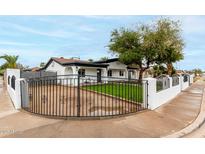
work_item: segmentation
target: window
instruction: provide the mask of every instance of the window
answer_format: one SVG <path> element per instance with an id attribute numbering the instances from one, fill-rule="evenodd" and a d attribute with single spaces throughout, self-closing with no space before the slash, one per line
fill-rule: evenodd
<path id="1" fill-rule="evenodd" d="M 78 76 L 85 77 L 85 69 L 79 69 L 78 74 L 80 75 Z"/>
<path id="2" fill-rule="evenodd" d="M 10 85 L 10 75 L 8 78 L 8 85 Z"/>
<path id="3" fill-rule="evenodd" d="M 186 82 L 188 81 L 188 75 L 186 74 L 184 75 L 183 76 L 183 81 Z"/>
<path id="4" fill-rule="evenodd" d="M 11 81 L 11 86 L 15 91 L 15 83 L 16 79 L 15 76 L 12 76 Z"/>
<path id="5" fill-rule="evenodd" d="M 109 77 L 112 77 L 112 70 L 108 70 L 108 72 L 107 72 Z"/>
<path id="6" fill-rule="evenodd" d="M 119 76 L 124 76 L 124 71 L 120 70 L 119 72 Z"/>

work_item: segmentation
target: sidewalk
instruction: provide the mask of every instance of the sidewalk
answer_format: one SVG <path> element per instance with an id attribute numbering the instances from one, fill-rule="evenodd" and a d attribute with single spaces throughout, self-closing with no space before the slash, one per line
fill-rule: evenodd
<path id="1" fill-rule="evenodd" d="M 1 76 L 0 78 L 0 118 L 1 118 L 10 114 L 18 112 L 18 111 L 15 110 L 12 103 L 7 101 L 10 99 L 9 98 L 9 97 L 4 87 L 3 86 L 3 82 Z"/>
<path id="2" fill-rule="evenodd" d="M 13 105 L 5 88 L 2 84 L 3 84 L 2 80 L 0 78 L 0 137 L 2 137 L 10 134 L 14 132 L 16 132 L 20 133 L 26 130 L 33 129 L 37 127 L 44 126 L 53 123 L 60 121 L 58 120 L 54 120 L 50 119 L 42 118 L 25 113 L 19 111 L 14 109 Z"/>
<path id="3" fill-rule="evenodd" d="M 199 112 L 202 98 L 202 93 L 205 86 L 204 82 L 197 82 L 183 92 L 169 103 L 153 111 L 147 111 L 139 113 L 135 115 L 120 118 L 100 120 L 61 120 L 49 119 L 40 117 L 22 112 L 20 112 L 8 115 L 9 116 L 0 117 L 0 130 L 5 129 L 14 130 L 15 133 L 10 135 L 0 134 L 0 136 L 5 137 L 162 137 L 173 133 L 182 129 L 187 126 L 194 121 L 197 116 Z M 0 94 L 0 104 L 8 104 L 12 103 L 7 99 L 2 102 L 2 100 L 8 94 L 3 90 L 4 92 Z M 0 107 L 0 112 L 2 110 Z"/>

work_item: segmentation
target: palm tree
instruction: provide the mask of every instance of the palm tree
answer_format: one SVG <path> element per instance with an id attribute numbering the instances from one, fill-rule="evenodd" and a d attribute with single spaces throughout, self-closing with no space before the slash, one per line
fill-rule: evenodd
<path id="1" fill-rule="evenodd" d="M 0 56 L 0 59 L 3 59 L 7 62 L 5 63 L 0 67 L 7 68 L 17 68 L 17 61 L 19 56 L 9 55 L 3 55 L 5 56 Z"/>
<path id="2" fill-rule="evenodd" d="M 6 62 L 2 65 L 0 67 L 0 75 L 2 75 L 5 70 L 5 69 L 10 68 L 17 68 L 17 61 L 19 56 L 9 55 L 8 55 L 4 54 L 6 55 L 0 56 L 0 59 L 4 59 Z"/>

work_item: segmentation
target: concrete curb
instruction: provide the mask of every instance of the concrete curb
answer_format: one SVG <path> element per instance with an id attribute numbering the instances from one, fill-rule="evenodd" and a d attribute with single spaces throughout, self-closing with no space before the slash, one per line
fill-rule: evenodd
<path id="1" fill-rule="evenodd" d="M 189 134 L 199 128 L 205 121 L 205 89 L 203 89 L 203 93 L 201 106 L 200 111 L 196 119 L 189 125 L 183 129 L 170 135 L 168 135 L 161 138 L 180 138 L 184 136 Z"/>

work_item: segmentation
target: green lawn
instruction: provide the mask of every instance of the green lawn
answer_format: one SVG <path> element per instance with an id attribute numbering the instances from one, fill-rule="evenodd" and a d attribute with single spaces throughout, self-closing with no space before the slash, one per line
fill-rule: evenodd
<path id="1" fill-rule="evenodd" d="M 107 83 L 109 84 L 104 84 L 92 85 L 84 86 L 83 89 L 88 90 L 96 91 L 97 92 L 106 94 L 115 96 L 128 100 L 134 101 L 140 103 L 144 102 L 143 101 L 143 89 L 141 85 L 135 84 L 130 84 L 126 83 L 122 84 L 116 83 Z"/>

